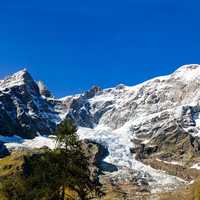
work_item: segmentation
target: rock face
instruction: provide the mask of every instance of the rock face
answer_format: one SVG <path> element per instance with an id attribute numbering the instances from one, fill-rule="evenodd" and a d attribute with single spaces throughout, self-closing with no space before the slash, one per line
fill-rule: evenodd
<path id="1" fill-rule="evenodd" d="M 0 135 L 11 135 L 15 134 L 21 136 L 25 138 L 32 138 L 39 134 L 48 134 L 52 132 L 55 128 L 57 123 L 61 120 L 57 112 L 56 112 L 54 104 L 49 100 L 41 95 L 40 90 L 37 84 L 26 70 L 23 70 L 19 72 L 8 77 L 4 80 L 0 81 Z"/>
<path id="2" fill-rule="evenodd" d="M 51 93 L 42 81 L 38 81 L 37 83 L 39 90 L 40 94 L 43 96 L 49 98 L 54 96 L 51 94 Z"/>

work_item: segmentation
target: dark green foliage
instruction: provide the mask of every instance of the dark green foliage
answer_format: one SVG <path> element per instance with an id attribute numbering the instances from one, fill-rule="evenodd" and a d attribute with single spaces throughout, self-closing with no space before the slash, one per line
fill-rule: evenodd
<path id="1" fill-rule="evenodd" d="M 57 128 L 55 133 L 57 137 L 57 141 L 58 147 L 63 147 L 63 149 L 67 151 L 70 150 L 77 149 L 80 144 L 79 140 L 78 142 L 78 137 L 76 133 L 77 131 L 77 129 L 74 123 L 71 119 L 65 119 Z"/>
<path id="2" fill-rule="evenodd" d="M 5 180 L 3 182 L 1 186 L 1 191 L 5 197 L 6 199 L 11 200 L 24 200 L 28 199 L 26 193 L 25 183 L 23 179 L 19 176 L 20 177 L 12 177 Z"/>
<path id="3" fill-rule="evenodd" d="M 59 200 L 59 192 L 61 183 L 62 173 L 60 172 L 61 168 L 60 160 L 60 154 L 53 151 L 51 153 L 50 151 L 42 154 L 37 154 L 30 156 L 26 156 L 23 169 L 23 173 L 9 178 L 3 182 L 2 190 L 5 196 L 10 200 Z"/>
<path id="4" fill-rule="evenodd" d="M 37 154 L 30 157 L 26 157 L 25 159 L 24 168 L 24 179 L 26 180 L 26 184 L 27 190 L 29 194 L 29 199 L 32 200 L 40 199 L 49 200 L 59 199 L 59 191 L 61 183 L 62 173 L 62 166 L 63 168 L 60 158 L 61 158 L 60 153 L 59 153 L 55 151 L 47 151 L 46 153 L 42 154 Z"/>
<path id="5" fill-rule="evenodd" d="M 71 188 L 76 191 L 80 195 L 81 199 L 86 199 L 87 194 L 88 190 L 90 193 L 92 189 L 94 189 L 95 184 L 91 181 L 90 176 L 89 165 L 88 158 L 85 156 L 83 148 L 83 144 L 79 141 L 76 133 L 77 129 L 75 125 L 71 119 L 67 119 L 63 122 L 62 122 L 56 131 L 57 140 L 58 146 L 61 153 L 62 158 L 60 159 L 63 161 L 62 165 L 67 167 L 63 171 L 63 181 L 62 179 L 63 186 L 61 187 L 65 188 L 67 186 Z"/>
<path id="6" fill-rule="evenodd" d="M 95 179 L 91 179 L 90 175 L 88 158 L 84 155 L 83 145 L 78 139 L 76 132 L 76 127 L 71 120 L 65 120 L 58 128 L 56 132 L 57 138 L 58 147 L 55 151 L 46 150 L 46 152 L 34 154 L 30 156 L 26 156 L 23 168 L 23 173 L 18 175 L 14 178 L 10 178 L 4 182 L 2 190 L 6 197 L 10 200 L 64 200 L 65 192 L 65 187 L 70 188 L 78 193 L 81 199 L 87 199 L 89 193 L 98 191 L 98 185 Z"/>

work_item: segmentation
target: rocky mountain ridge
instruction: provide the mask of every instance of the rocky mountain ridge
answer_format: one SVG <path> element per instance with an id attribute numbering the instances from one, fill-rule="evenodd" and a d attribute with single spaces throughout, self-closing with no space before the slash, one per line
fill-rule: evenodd
<path id="1" fill-rule="evenodd" d="M 71 96 L 60 99 L 55 99 L 42 82 L 35 82 L 29 73 L 25 69 L 0 81 L 0 107 L 2 115 L 0 118 L 0 134 L 11 134 L 14 130 L 7 130 L 5 120 L 12 122 L 11 124 L 14 128 L 15 135 L 17 129 L 25 129 L 35 133 L 33 135 L 42 134 L 49 134 L 55 127 L 65 116 L 69 116 L 75 120 L 78 126 L 93 128 L 99 125 L 107 126 L 114 130 L 124 126 L 128 123 L 132 123 L 131 128 L 136 136 L 142 132 L 148 135 L 152 133 L 154 128 L 160 129 L 155 125 L 158 123 L 163 126 L 166 122 L 165 120 L 178 122 L 186 132 L 189 132 L 194 135 L 198 135 L 200 127 L 198 125 L 198 118 L 200 111 L 199 100 L 200 102 L 200 94 L 199 90 L 200 82 L 200 65 L 185 65 L 170 75 L 156 78 L 138 85 L 130 87 L 121 84 L 113 88 L 105 89 L 95 86 L 83 94 Z"/>

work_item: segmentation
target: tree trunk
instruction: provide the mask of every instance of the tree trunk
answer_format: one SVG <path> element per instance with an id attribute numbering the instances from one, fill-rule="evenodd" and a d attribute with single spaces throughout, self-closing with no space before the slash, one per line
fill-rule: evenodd
<path id="1" fill-rule="evenodd" d="M 64 184 L 61 188 L 61 195 L 60 200 L 65 200 L 65 188 Z"/>

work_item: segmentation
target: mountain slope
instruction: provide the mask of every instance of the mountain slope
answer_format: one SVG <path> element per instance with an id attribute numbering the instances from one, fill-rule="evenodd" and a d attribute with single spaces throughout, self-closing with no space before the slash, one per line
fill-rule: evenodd
<path id="1" fill-rule="evenodd" d="M 200 104 L 200 65 L 184 65 L 170 75 L 156 78 L 132 87 L 121 85 L 111 88 L 105 89 L 95 86 L 83 94 L 79 94 L 72 96 L 68 96 L 61 99 L 56 99 L 41 82 L 36 83 L 27 71 L 23 70 L 9 77 L 4 80 L 0 81 L 0 135 L 10 135 L 15 134 L 27 138 L 31 138 L 39 134 L 51 134 L 55 129 L 57 124 L 66 117 L 71 117 L 79 127 L 78 132 L 81 139 L 88 139 L 101 144 L 108 149 L 109 154 L 104 160 L 103 166 L 104 170 L 110 171 L 109 164 L 115 165 L 118 171 L 114 171 L 109 175 L 112 179 L 113 183 L 124 182 L 130 182 L 136 179 L 138 184 L 147 186 L 152 191 L 156 191 L 162 189 L 168 190 L 185 183 L 184 181 L 191 181 L 190 177 L 185 178 L 181 173 L 176 177 L 157 170 L 142 163 L 148 163 L 155 168 L 155 161 L 167 162 L 172 164 L 176 162 L 188 167 L 199 162 L 200 148 Z"/>

